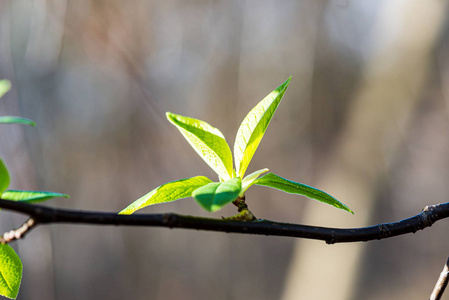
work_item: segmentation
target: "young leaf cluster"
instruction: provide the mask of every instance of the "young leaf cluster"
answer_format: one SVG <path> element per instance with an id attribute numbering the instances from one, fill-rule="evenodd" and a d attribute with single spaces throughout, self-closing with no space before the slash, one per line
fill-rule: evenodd
<path id="1" fill-rule="evenodd" d="M 244 176 L 248 166 L 257 149 L 278 106 L 286 91 L 292 77 L 290 77 L 255 106 L 246 116 L 238 129 L 234 145 L 234 168 L 231 150 L 224 136 L 218 129 L 203 121 L 167 112 L 167 119 L 178 129 L 188 142 L 204 161 L 218 174 L 219 182 L 214 182 L 206 177 L 200 176 L 170 182 L 158 187 L 134 202 L 120 212 L 120 214 L 131 214 L 135 211 L 150 205 L 174 201 L 184 198 L 193 197 L 201 207 L 210 212 L 216 212 L 226 205 L 238 199 L 243 199 L 246 190 L 253 185 L 265 186 L 289 193 L 302 195 L 328 204 L 340 209 L 353 213 L 348 207 L 330 195 L 320 190 L 301 183 L 288 180 L 272 173 L 259 177 L 269 170 L 265 168 Z"/>
<path id="2" fill-rule="evenodd" d="M 0 295 L 4 296 L 8 298 L 15 299 L 18 294 L 22 276 L 22 271 L 23 267 L 20 258 L 10 246 L 6 244 L 0 244 Z M 3 160 L 0 157 L 0 198 L 6 200 L 17 201 L 29 203 L 35 203 L 45 201 L 55 197 L 68 197 L 68 195 L 58 193 L 41 191 L 8 190 L 10 179 L 9 173 Z M 7 124 L 23 124 L 35 126 L 35 122 L 25 118 L 8 116 L 0 117 L 0 123 Z M 0 98 L 11 89 L 11 83 L 7 80 L 0 80 Z"/>

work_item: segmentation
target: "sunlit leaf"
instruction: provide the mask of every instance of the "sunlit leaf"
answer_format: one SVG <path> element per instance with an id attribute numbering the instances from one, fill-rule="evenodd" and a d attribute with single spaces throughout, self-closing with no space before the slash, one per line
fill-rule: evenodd
<path id="1" fill-rule="evenodd" d="M 211 180 L 206 177 L 202 176 L 197 176 L 191 178 L 183 179 L 167 183 L 160 186 L 150 192 L 137 200 L 121 211 L 119 214 L 131 214 L 136 211 L 147 206 L 162 203 L 169 202 L 184 198 L 191 197 L 193 191 L 203 186 L 212 182 Z"/>
<path id="2" fill-rule="evenodd" d="M 269 173 L 253 181 L 255 185 L 265 186 L 273 188 L 278 189 L 285 192 L 295 194 L 299 194 L 307 197 L 313 199 L 326 203 L 340 209 L 353 213 L 354 212 L 345 205 L 333 197 L 326 193 L 318 189 L 311 187 L 307 185 L 291 181 L 283 178 L 273 173 Z"/>
<path id="3" fill-rule="evenodd" d="M 222 182 L 216 182 L 210 183 L 206 185 L 195 190 L 192 195 L 199 204 L 203 208 L 208 211 L 213 212 L 220 210 L 224 206 L 236 199 L 238 197 L 241 190 L 241 180 L 238 176 L 229 180 Z"/>
<path id="4" fill-rule="evenodd" d="M 0 99 L 5 94 L 11 89 L 11 82 L 9 80 L 5 79 L 1 80 L 0 81 Z"/>
<path id="5" fill-rule="evenodd" d="M 206 163 L 224 180 L 227 180 L 233 177 L 233 171 L 232 154 L 230 148 L 221 132 L 216 128 L 203 121 L 192 118 L 182 116 L 167 112 L 166 114 L 169 121 L 176 126 L 189 143 Z"/>
<path id="6" fill-rule="evenodd" d="M 242 178 L 265 132 L 282 98 L 290 82 L 291 78 L 290 76 L 285 82 L 267 96 L 252 109 L 244 119 L 237 132 L 234 148 L 234 152 L 237 175 Z"/>
<path id="7" fill-rule="evenodd" d="M 22 124 L 29 125 L 35 127 L 36 125 L 37 124 L 33 121 L 29 119 L 20 117 L 8 116 L 1 116 L 0 119 L 0 123 L 7 124 Z"/>
<path id="8" fill-rule="evenodd" d="M 243 195 L 250 186 L 254 184 L 254 182 L 260 175 L 269 171 L 270 170 L 266 168 L 254 172 L 246 176 L 242 181 L 242 189 L 240 195 Z"/>
<path id="9" fill-rule="evenodd" d="M 18 294 L 22 276 L 22 264 L 20 258 L 10 246 L 6 244 L 0 244 L 0 295 L 4 296 L 8 298 L 15 299 Z"/>
<path id="10" fill-rule="evenodd" d="M 69 196 L 65 194 L 56 193 L 52 192 L 38 191 L 33 191 L 13 190 L 6 190 L 1 196 L 2 199 L 7 200 L 23 202 L 30 203 L 36 203 L 45 201 L 54 198 L 58 197 L 62 197 L 69 198 Z"/>
<path id="11" fill-rule="evenodd" d="M 3 192 L 7 189 L 10 183 L 10 177 L 7 169 L 2 159 L 0 159 L 0 196 L 1 196 Z"/>

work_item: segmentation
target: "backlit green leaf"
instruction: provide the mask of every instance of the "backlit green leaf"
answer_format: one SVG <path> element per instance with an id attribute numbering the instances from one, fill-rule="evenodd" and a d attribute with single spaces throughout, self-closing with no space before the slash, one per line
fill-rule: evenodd
<path id="1" fill-rule="evenodd" d="M 22 276 L 22 264 L 20 258 L 10 246 L 6 244 L 0 244 L 0 295 L 4 296 L 8 298 L 15 299 L 18 294 Z"/>
<path id="2" fill-rule="evenodd" d="M 6 190 L 1 196 L 2 199 L 29 203 L 36 203 L 45 201 L 54 198 L 58 197 L 62 197 L 69 198 L 69 196 L 65 194 L 56 193 L 52 192 L 38 191 L 33 191 L 13 190 Z"/>
<path id="3" fill-rule="evenodd" d="M 11 89 L 11 82 L 9 80 L 5 79 L 1 80 L 0 81 L 0 99 L 5 94 Z"/>
<path id="4" fill-rule="evenodd" d="M 203 121 L 192 118 L 182 116 L 167 112 L 166 114 L 169 121 L 177 127 L 190 144 L 200 156 L 223 180 L 227 180 L 233 177 L 232 153 L 222 133 L 216 128 Z"/>
<path id="5" fill-rule="evenodd" d="M 192 195 L 199 204 L 203 208 L 208 211 L 213 212 L 220 210 L 224 206 L 236 199 L 238 197 L 241 190 L 241 180 L 238 176 L 229 180 L 222 182 L 216 182 L 210 183 L 206 185 L 195 190 Z"/>
<path id="6" fill-rule="evenodd" d="M 8 116 L 3 116 L 1 117 L 0 118 L 0 123 L 7 124 L 22 124 L 29 125 L 35 127 L 36 125 L 37 124 L 33 121 L 32 120 L 20 117 Z"/>
<path id="7" fill-rule="evenodd" d="M 345 210 L 353 214 L 353 211 L 336 199 L 328 194 L 318 189 L 311 187 L 307 185 L 291 181 L 283 178 L 273 173 L 269 173 L 253 181 L 255 185 L 265 186 L 273 188 L 278 189 L 285 192 L 295 194 L 299 194 L 307 197 L 313 199 L 329 204 L 337 208 Z"/>
<path id="8" fill-rule="evenodd" d="M 167 183 L 160 186 L 150 192 L 137 200 L 121 211 L 119 214 L 131 214 L 135 211 L 150 205 L 174 201 L 180 199 L 190 197 L 192 196 L 192 192 L 197 189 L 212 182 L 211 180 L 206 177 L 202 176 L 197 176 L 191 178 L 183 179 Z"/>
<path id="9" fill-rule="evenodd" d="M 8 171 L 2 159 L 0 159 L 0 197 L 4 191 L 8 188 L 10 181 L 10 179 Z"/>
<path id="10" fill-rule="evenodd" d="M 254 184 L 254 182 L 260 175 L 269 171 L 270 170 L 266 168 L 254 172 L 246 176 L 242 181 L 242 189 L 240 195 L 243 195 L 250 186 Z"/>
<path id="11" fill-rule="evenodd" d="M 234 152 L 237 175 L 242 178 L 265 132 L 282 98 L 290 82 L 291 78 L 290 76 L 285 82 L 267 96 L 252 109 L 244 119 L 237 132 L 234 148 Z"/>

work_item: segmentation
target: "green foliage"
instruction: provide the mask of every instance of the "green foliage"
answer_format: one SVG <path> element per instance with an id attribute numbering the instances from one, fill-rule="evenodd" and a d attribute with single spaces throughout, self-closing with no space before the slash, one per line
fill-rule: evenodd
<path id="1" fill-rule="evenodd" d="M 0 81 L 0 99 L 5 94 L 11 89 L 11 82 L 9 80 L 5 79 L 1 80 Z"/>
<path id="2" fill-rule="evenodd" d="M 1 198 L 5 200 L 17 201 L 21 202 L 30 203 L 37 203 L 45 201 L 54 198 L 58 197 L 62 197 L 69 198 L 69 195 L 51 192 L 39 191 L 34 191 L 12 190 L 7 190 L 1 194 Z"/>
<path id="3" fill-rule="evenodd" d="M 4 296 L 8 298 L 15 299 L 18 294 L 22 276 L 22 271 L 23 267 L 20 258 L 10 246 L 6 244 L 0 244 L 0 295 Z"/>
<path id="4" fill-rule="evenodd" d="M 182 116 L 167 112 L 166 114 L 169 121 L 176 126 L 189 143 L 206 163 L 224 180 L 230 179 L 233 175 L 232 154 L 230 148 L 221 132 L 204 121 Z"/>
<path id="5" fill-rule="evenodd" d="M 284 94 L 291 80 L 291 76 L 283 83 L 255 106 L 244 119 L 237 132 L 234 148 L 234 158 L 236 166 L 235 171 L 233 168 L 231 151 L 222 133 L 216 128 L 203 121 L 167 112 L 167 119 L 176 126 L 189 143 L 208 165 L 218 174 L 220 182 L 213 182 L 204 177 L 195 177 L 172 182 L 162 185 L 136 201 L 119 213 L 122 214 L 130 214 L 139 209 L 154 204 L 167 202 L 193 196 L 202 208 L 211 212 L 217 211 L 239 197 L 243 197 L 247 189 L 254 184 L 271 187 L 289 193 L 299 194 L 331 205 L 352 213 L 350 209 L 333 197 L 324 192 L 309 186 L 291 181 L 270 173 L 258 179 L 259 176 L 268 171 L 268 169 L 261 169 L 245 177 L 243 176 Z M 191 180 L 195 178 L 203 178 L 201 184 Z"/>
<path id="6" fill-rule="evenodd" d="M 237 174 L 242 178 L 265 132 L 288 86 L 291 80 L 291 76 L 281 85 L 267 96 L 252 109 L 244 119 L 237 132 L 234 148 L 235 161 Z"/>
<path id="7" fill-rule="evenodd" d="M 124 209 L 118 214 L 131 214 L 135 211 L 149 205 L 174 201 L 179 199 L 191 197 L 193 191 L 199 188 L 212 182 L 211 180 L 206 177 L 202 176 L 198 176 L 190 178 L 183 179 L 167 183 L 158 187 L 147 194 L 140 198 Z"/>
<path id="8" fill-rule="evenodd" d="M 2 159 L 0 157 L 0 196 L 2 196 L 2 193 L 8 188 L 10 181 L 10 177 L 7 169 Z"/>
<path id="9" fill-rule="evenodd" d="M 8 245 L 4 244 L 0 244 L 0 295 L 13 299 L 17 298 L 22 276 L 22 264 L 20 259 L 13 249 Z M 4 200 L 18 201 L 30 203 L 42 202 L 57 197 L 68 197 L 68 195 L 58 193 L 39 191 L 30 191 L 8 190 L 7 189 L 10 183 L 10 177 L 7 169 L 2 159 L 0 157 L 0 198 Z M 22 124 L 29 125 L 34 127 L 36 125 L 34 121 L 25 118 L 8 116 L 2 116 L 0 119 L 0 124 Z M 0 80 L 0 98 L 11 89 L 11 83 L 7 80 Z"/>
<path id="10" fill-rule="evenodd" d="M 0 123 L 7 124 L 20 124 L 29 125 L 35 127 L 36 125 L 37 124 L 33 121 L 29 119 L 19 117 L 9 116 L 3 116 L 1 117 L 0 118 Z"/>
<path id="11" fill-rule="evenodd" d="M 223 182 L 213 182 L 203 186 L 195 190 L 192 195 L 202 208 L 208 211 L 213 212 L 220 210 L 224 206 L 228 204 L 234 200 L 238 197 L 242 188 L 242 182 L 240 177 L 236 177 Z"/>
<path id="12" fill-rule="evenodd" d="M 353 211 L 346 206 L 330 195 L 320 190 L 301 183 L 299 183 L 285 179 L 273 173 L 269 173 L 253 181 L 255 185 L 264 186 L 274 188 L 283 191 L 287 193 L 298 194 L 326 203 L 340 209 L 353 213 Z"/>
<path id="13" fill-rule="evenodd" d="M 240 196 L 243 196 L 246 191 L 250 186 L 254 184 L 254 182 L 260 175 L 269 171 L 270 170 L 266 168 L 254 172 L 246 176 L 242 181 L 242 188 Z"/>
<path id="14" fill-rule="evenodd" d="M 35 122 L 26 118 L 9 116 L 1 116 L 0 119 L 0 124 L 23 124 L 32 126 L 36 126 Z M 0 80 L 0 99 L 5 94 L 11 89 L 11 83 L 9 80 L 3 79 L 4 80 Z"/>

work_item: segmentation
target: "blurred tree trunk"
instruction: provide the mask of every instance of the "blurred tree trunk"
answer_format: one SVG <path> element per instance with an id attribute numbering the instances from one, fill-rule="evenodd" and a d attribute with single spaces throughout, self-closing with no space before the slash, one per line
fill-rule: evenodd
<path id="1" fill-rule="evenodd" d="M 370 225 L 371 214 L 377 195 L 376 191 L 382 185 L 391 155 L 399 144 L 400 138 L 421 95 L 430 63 L 430 55 L 443 25 L 446 2 L 438 1 L 423 2 L 419 1 L 391 1 L 384 4 L 379 11 L 379 18 L 371 39 L 380 47 L 372 50 L 371 55 L 366 63 L 360 86 L 348 108 L 348 117 L 332 155 L 326 165 L 317 176 L 315 186 L 325 189 L 350 207 L 355 211 L 355 215 L 351 216 L 319 206 L 313 206 L 306 212 L 303 223 L 326 226 L 353 227 Z M 355 244 L 327 246 L 315 241 L 298 241 L 286 283 L 283 300 L 296 299 L 351 299 L 354 294 L 364 244 Z"/>

